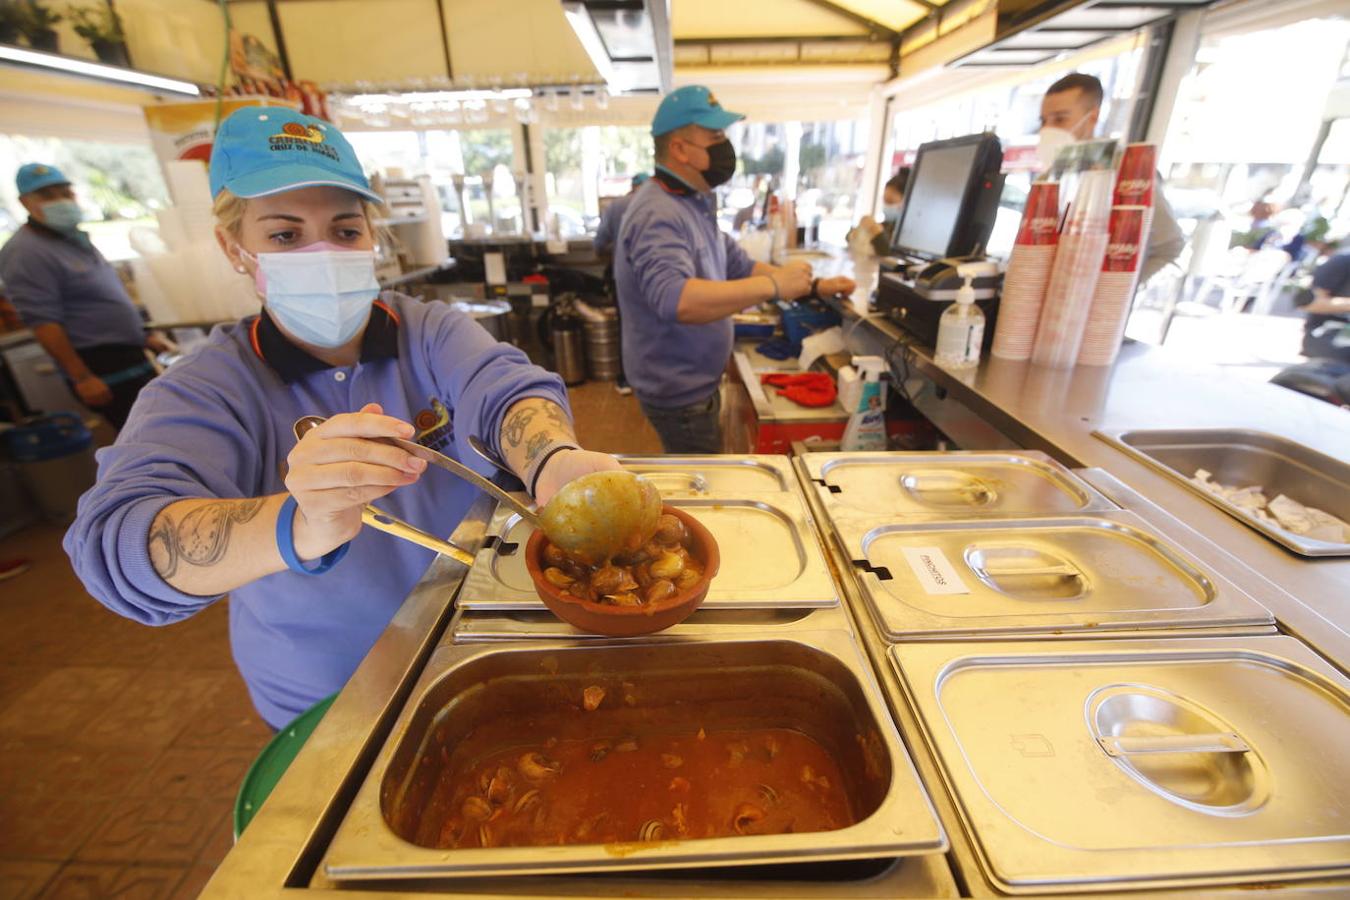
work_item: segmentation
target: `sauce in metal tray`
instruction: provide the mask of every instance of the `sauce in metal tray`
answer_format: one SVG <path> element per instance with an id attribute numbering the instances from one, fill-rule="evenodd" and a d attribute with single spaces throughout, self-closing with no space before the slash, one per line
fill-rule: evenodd
<path id="1" fill-rule="evenodd" d="M 604 713 L 581 714 L 596 726 L 587 737 L 573 734 L 495 750 L 471 759 L 458 752 L 444 755 L 445 767 L 417 828 L 417 844 L 445 849 L 655 841 L 834 830 L 853 824 L 855 819 L 838 765 L 821 745 L 800 731 L 778 728 L 663 733 L 659 727 L 605 735 Z"/>

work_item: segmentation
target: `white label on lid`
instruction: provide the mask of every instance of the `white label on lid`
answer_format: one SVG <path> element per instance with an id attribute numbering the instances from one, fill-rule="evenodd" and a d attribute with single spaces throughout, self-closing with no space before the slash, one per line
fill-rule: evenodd
<path id="1" fill-rule="evenodd" d="M 915 576 L 928 594 L 965 594 L 970 592 L 961 580 L 955 569 L 940 548 L 934 547 L 903 548 L 904 556 Z"/>

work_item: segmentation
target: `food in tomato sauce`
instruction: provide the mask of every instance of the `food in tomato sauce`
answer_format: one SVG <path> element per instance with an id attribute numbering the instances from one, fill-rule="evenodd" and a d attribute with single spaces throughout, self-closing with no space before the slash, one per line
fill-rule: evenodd
<path id="1" fill-rule="evenodd" d="M 436 787 L 428 809 L 444 812 L 423 818 L 418 843 L 445 849 L 653 841 L 826 831 L 853 825 L 855 818 L 837 763 L 821 745 L 800 731 L 783 728 L 746 729 L 667 733 L 658 730 L 545 740 L 498 751 L 456 768 L 452 759 Z"/>
<path id="2" fill-rule="evenodd" d="M 667 513 L 659 517 L 656 532 L 652 540 L 633 553 L 616 556 L 600 565 L 592 566 L 568 554 L 550 542 L 544 542 L 544 576 L 550 583 L 579 598 L 606 605 L 637 606 L 659 603 L 693 587 L 703 576 L 702 564 L 689 550 L 690 537 L 684 523 L 677 517 Z"/>

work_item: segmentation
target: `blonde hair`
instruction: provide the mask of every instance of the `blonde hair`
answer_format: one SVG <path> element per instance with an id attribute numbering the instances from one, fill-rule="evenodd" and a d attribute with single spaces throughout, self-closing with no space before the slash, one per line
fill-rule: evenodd
<path id="1" fill-rule="evenodd" d="M 213 201 L 212 211 L 218 226 L 235 238 L 239 237 L 248 200 L 235 195 L 227 189 L 221 189 Z M 361 197 L 362 210 L 372 237 L 378 243 L 384 244 L 387 236 L 382 228 L 377 225 L 382 213 L 382 207 L 369 199 Z"/>

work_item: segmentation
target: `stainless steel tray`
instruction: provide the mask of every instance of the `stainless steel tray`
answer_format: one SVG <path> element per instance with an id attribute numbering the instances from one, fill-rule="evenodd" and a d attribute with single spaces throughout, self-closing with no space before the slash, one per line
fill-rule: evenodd
<path id="1" fill-rule="evenodd" d="M 659 455 L 628 455 L 618 457 L 624 468 L 641 475 L 654 483 L 663 496 L 699 496 L 708 495 L 731 496 L 746 492 L 791 491 L 795 480 L 788 457 L 769 454 L 677 456 Z"/>
<path id="2" fill-rule="evenodd" d="M 1248 882 L 1272 883 L 1350 873 L 1350 705 L 1350 681 L 1294 638 L 1276 636 L 1153 641 L 901 645 L 890 652 L 987 876 L 1005 893 L 1037 893 Z"/>
<path id="3" fill-rule="evenodd" d="M 1116 509 L 1115 505 L 1052 459 L 1036 450 L 1015 452 L 961 452 L 809 453 L 802 456 L 808 472 L 831 515 L 848 511 L 889 516 L 895 519 L 962 519 L 1072 513 Z"/>
<path id="4" fill-rule="evenodd" d="M 1181 550 L 1158 536 L 1135 514 L 1118 510 L 1079 516 L 898 524 L 862 517 L 836 520 L 835 527 L 863 594 L 881 631 L 891 640 L 928 639 L 968 635 L 1136 629 L 1268 625 L 1275 621 L 1271 613 L 1216 569 L 1203 567 Z"/>
<path id="5" fill-rule="evenodd" d="M 1236 429 L 1132 430 L 1107 429 L 1093 432 L 1096 436 L 1141 461 L 1267 537 L 1303 556 L 1350 556 L 1350 542 L 1333 543 L 1309 538 L 1256 519 L 1190 480 L 1201 467 L 1212 473 L 1214 481 L 1231 486 L 1261 485 L 1269 499 L 1281 494 L 1350 522 L 1350 461 L 1338 460 L 1284 438 L 1264 432 Z"/>
<path id="6" fill-rule="evenodd" d="M 334 880 L 541 874 L 702 867 L 922 855 L 946 850 L 946 837 L 885 707 L 872 671 L 847 631 L 803 631 L 779 640 L 648 640 L 640 646 L 585 646 L 559 641 L 511 645 L 442 646 L 434 654 L 338 829 L 323 861 L 324 872 Z M 770 727 L 782 721 L 823 741 L 843 766 L 862 820 L 837 831 L 628 844 L 441 850 L 419 846 L 395 833 L 410 826 L 406 814 L 419 814 L 422 793 L 435 777 L 438 754 L 424 752 L 520 705 L 578 703 L 584 685 L 611 682 L 638 716 L 662 715 L 663 702 L 685 702 L 685 709 L 706 709 L 711 722 L 721 709 Z"/>
<path id="7" fill-rule="evenodd" d="M 456 614 L 448 630 L 449 641 L 453 643 L 492 641 L 517 641 L 527 639 L 563 639 L 590 642 L 609 642 L 632 640 L 584 632 L 558 619 L 549 610 L 461 610 Z M 798 627 L 810 616 L 815 624 L 816 617 L 841 614 L 838 606 L 828 609 L 789 608 L 731 609 L 699 609 L 683 622 L 664 630 L 661 634 L 673 638 L 714 635 L 731 636 L 738 634 L 768 637 L 777 632 Z M 837 627 L 840 623 L 835 621 L 819 627 Z"/>
<path id="8" fill-rule="evenodd" d="M 793 491 L 776 492 L 744 492 L 735 497 L 715 496 L 668 496 L 667 503 L 691 512 L 713 533 L 720 550 L 721 566 L 701 609 L 808 608 L 837 605 L 837 592 L 801 497 Z M 544 609 L 526 570 L 522 550 L 534 530 L 516 514 L 499 507 L 488 526 L 488 535 L 496 535 L 478 554 L 458 599 L 459 608 L 509 610 Z"/>

